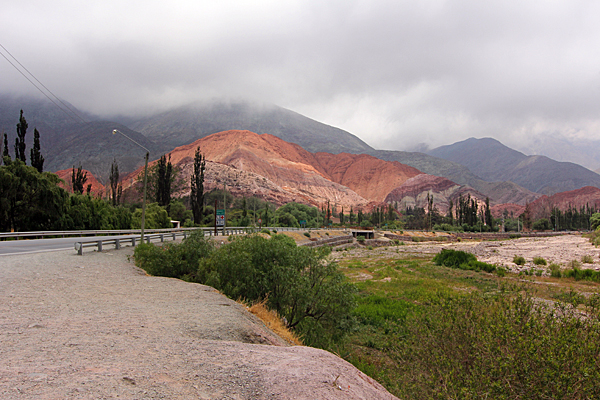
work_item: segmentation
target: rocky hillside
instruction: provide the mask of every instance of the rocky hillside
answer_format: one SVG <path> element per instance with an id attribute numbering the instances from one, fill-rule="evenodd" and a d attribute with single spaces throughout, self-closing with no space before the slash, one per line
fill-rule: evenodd
<path id="1" fill-rule="evenodd" d="M 206 189 L 225 186 L 235 194 L 248 196 L 255 195 L 279 204 L 292 201 L 316 205 L 321 205 L 329 202 L 333 205 L 361 208 L 383 201 L 389 192 L 413 176 L 419 175 L 420 171 L 408 166 L 395 162 L 386 162 L 367 155 L 311 153 L 296 144 L 286 142 L 270 134 L 259 135 L 249 131 L 226 131 L 211 135 L 184 146 L 179 147 L 170 152 L 171 162 L 182 170 L 182 174 L 187 182 L 192 173 L 194 153 L 198 147 L 208 161 L 206 175 Z M 136 175 L 141 174 L 141 168 L 127 178 L 126 187 L 131 185 Z"/>
<path id="2" fill-rule="evenodd" d="M 421 174 L 411 178 L 390 192 L 385 199 L 385 203 L 394 203 L 398 202 L 400 210 L 408 206 L 427 208 L 427 196 L 433 196 L 435 206 L 441 214 L 446 215 L 449 209 L 450 201 L 457 205 L 460 196 L 466 197 L 468 194 L 482 204 L 485 202 L 486 196 L 478 192 L 469 186 L 459 185 L 445 178 L 425 174 Z"/>

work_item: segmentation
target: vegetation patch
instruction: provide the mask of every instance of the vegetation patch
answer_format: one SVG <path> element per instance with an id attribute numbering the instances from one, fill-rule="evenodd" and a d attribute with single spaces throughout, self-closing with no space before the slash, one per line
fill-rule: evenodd
<path id="1" fill-rule="evenodd" d="M 581 262 L 585 264 L 593 264 L 594 262 L 593 257 L 590 255 L 585 255 L 581 257 Z"/>
<path id="2" fill-rule="evenodd" d="M 493 265 L 479 261 L 477 259 L 473 254 L 462 251 L 447 249 L 442 249 L 442 251 L 433 258 L 433 262 L 438 265 L 443 265 L 447 267 L 467 270 L 491 272 L 495 271 L 496 267 Z"/>
<path id="3" fill-rule="evenodd" d="M 514 263 L 521 266 L 525 264 L 526 262 L 525 258 L 524 257 L 515 255 L 513 259 L 513 263 Z"/>
<path id="4" fill-rule="evenodd" d="M 547 262 L 544 258 L 540 257 L 534 257 L 532 261 L 533 261 L 534 264 L 539 266 L 540 265 L 547 265 Z"/>

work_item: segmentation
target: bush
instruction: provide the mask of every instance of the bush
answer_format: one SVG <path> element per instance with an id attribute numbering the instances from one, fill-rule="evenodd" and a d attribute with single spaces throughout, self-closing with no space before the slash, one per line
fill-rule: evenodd
<path id="1" fill-rule="evenodd" d="M 581 262 L 587 264 L 592 264 L 594 263 L 593 258 L 591 255 L 586 255 L 582 256 Z"/>
<path id="2" fill-rule="evenodd" d="M 533 263 L 536 265 L 547 265 L 547 263 L 545 259 L 541 257 L 534 257 L 533 259 Z"/>
<path id="3" fill-rule="evenodd" d="M 437 265 L 443 265 L 447 267 L 458 268 L 462 264 L 466 264 L 477 261 L 476 257 L 473 254 L 462 251 L 453 250 L 449 249 L 442 249 L 440 253 L 439 253 L 433 258 L 433 262 Z"/>
<path id="4" fill-rule="evenodd" d="M 501 267 L 497 267 L 496 270 L 496 274 L 500 277 L 505 277 L 507 272 L 507 270 L 505 268 Z"/>
<path id="5" fill-rule="evenodd" d="M 192 280 L 197 271 L 199 260 L 210 255 L 214 248 L 213 243 L 203 237 L 202 229 L 194 232 L 180 244 L 174 243 L 170 243 L 159 246 L 147 243 L 143 243 L 136 247 L 134 251 L 135 264 L 146 271 L 149 275 L 191 279 Z"/>
<path id="6" fill-rule="evenodd" d="M 561 278 L 562 274 L 561 275 L 561 270 L 560 265 L 559 265 L 555 263 L 551 263 L 549 266 L 549 268 L 551 272 L 551 277 L 557 278 Z"/>
<path id="7" fill-rule="evenodd" d="M 576 269 L 567 270 L 563 276 L 573 278 L 576 280 L 584 280 L 596 282 L 600 282 L 600 271 L 596 271 L 589 269 L 582 269 L 574 268 Z"/>
<path id="8" fill-rule="evenodd" d="M 269 235 L 271 235 L 271 231 L 267 229 L 262 229 L 261 232 L 262 233 Z"/>
<path id="9" fill-rule="evenodd" d="M 399 397 L 417 399 L 548 399 L 600 398 L 600 370 L 597 366 L 598 348 L 597 344 L 600 340 L 600 325 L 596 318 L 582 319 L 570 309 L 563 309 L 558 314 L 526 295 L 483 295 L 477 292 L 469 295 L 443 297 L 430 306 L 406 319 L 406 329 L 397 339 L 400 343 L 393 348 L 392 358 L 401 368 L 398 374 Z"/>
<path id="10" fill-rule="evenodd" d="M 496 266 L 476 260 L 476 258 L 473 254 L 455 250 L 448 249 L 444 249 L 433 258 L 434 263 L 438 265 L 442 265 L 447 267 L 467 270 L 492 272 L 496 270 Z"/>
<path id="11" fill-rule="evenodd" d="M 311 236 L 312 235 L 308 232 L 304 232 L 304 236 L 307 236 L 305 237 L 310 238 Z"/>
<path id="12" fill-rule="evenodd" d="M 355 287 L 348 282 L 335 263 L 325 261 L 330 252 L 329 248 L 313 248 L 296 245 L 293 239 L 284 235 L 274 235 L 269 239 L 256 235 L 237 238 L 231 243 L 213 251 L 209 257 L 201 260 L 196 277 L 198 282 L 213 286 L 232 298 L 243 298 L 251 302 L 267 299 L 268 306 L 276 311 L 286 319 L 288 328 L 293 328 L 302 335 L 305 343 L 312 345 L 324 345 L 335 338 L 343 335 L 352 325 L 351 311 L 354 306 Z"/>
<path id="13" fill-rule="evenodd" d="M 514 263 L 521 266 L 525 264 L 526 262 L 525 258 L 524 257 L 515 255 L 513 259 L 513 263 Z"/>
<path id="14" fill-rule="evenodd" d="M 572 260 L 567 263 L 567 268 L 574 269 L 572 270 L 578 269 L 582 266 L 581 265 L 579 261 L 575 260 Z"/>
<path id="15" fill-rule="evenodd" d="M 510 234 L 509 237 L 511 239 L 516 239 L 521 238 L 521 234 Z"/>
<path id="16" fill-rule="evenodd" d="M 364 244 L 365 240 L 366 240 L 364 236 L 357 236 L 356 240 L 361 244 Z"/>

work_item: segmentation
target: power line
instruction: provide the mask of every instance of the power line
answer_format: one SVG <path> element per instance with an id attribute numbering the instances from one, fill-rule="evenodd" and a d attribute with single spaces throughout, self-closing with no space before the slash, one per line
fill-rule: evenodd
<path id="1" fill-rule="evenodd" d="M 69 117 L 77 121 L 77 119 L 84 123 L 88 122 L 80 115 L 76 111 L 72 109 L 59 98 L 51 91 L 40 81 L 22 64 L 0 43 L 0 47 L 21 67 L 36 81 L 49 93 L 59 102 L 66 108 L 62 107 L 55 101 L 37 85 L 4 54 L 0 52 L 1 55 L 40 92 Z"/>

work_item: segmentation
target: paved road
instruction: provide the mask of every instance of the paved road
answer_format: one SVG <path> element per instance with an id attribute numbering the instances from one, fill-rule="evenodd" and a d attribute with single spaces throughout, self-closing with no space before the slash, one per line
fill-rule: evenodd
<path id="1" fill-rule="evenodd" d="M 115 236 L 95 236 L 59 238 L 47 239 L 14 240 L 6 241 L 0 241 L 0 256 L 22 254 L 26 254 L 64 250 L 73 250 L 75 253 L 74 244 L 80 241 L 102 240 L 106 240 L 118 238 L 122 239 L 134 236 L 140 237 L 137 235 L 117 235 Z"/>

